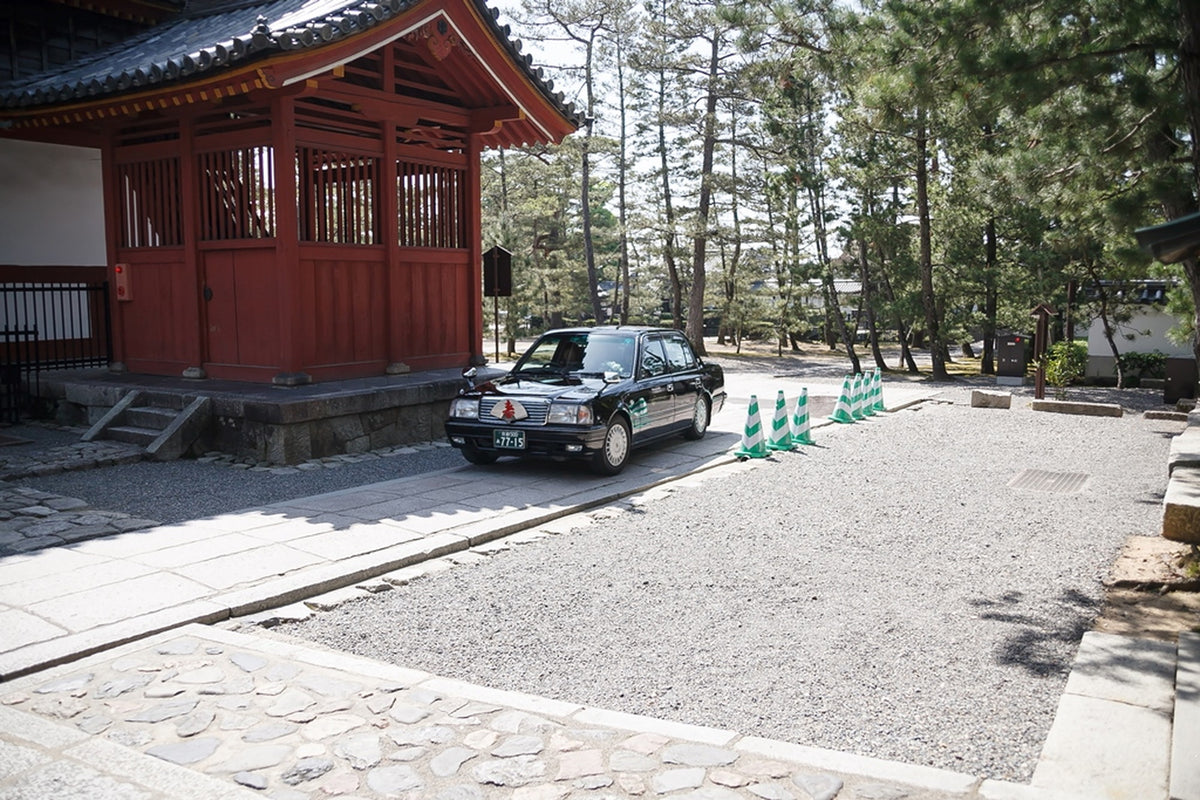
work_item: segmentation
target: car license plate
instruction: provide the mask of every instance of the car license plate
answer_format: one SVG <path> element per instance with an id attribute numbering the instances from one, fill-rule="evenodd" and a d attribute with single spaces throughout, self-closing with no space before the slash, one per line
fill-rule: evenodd
<path id="1" fill-rule="evenodd" d="M 521 430 L 501 429 L 503 430 L 495 430 L 493 434 L 494 446 L 498 449 L 523 450 L 526 446 L 525 432 Z"/>

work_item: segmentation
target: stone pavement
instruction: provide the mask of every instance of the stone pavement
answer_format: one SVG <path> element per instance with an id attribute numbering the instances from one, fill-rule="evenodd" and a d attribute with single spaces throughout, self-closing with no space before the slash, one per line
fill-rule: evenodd
<path id="1" fill-rule="evenodd" d="M 138 518 L 124 513 L 91 508 L 86 502 L 75 498 L 65 497 L 20 486 L 10 486 L 0 483 L 0 557 L 156 526 L 156 521 Z"/>
<path id="2" fill-rule="evenodd" d="M 483 687 L 314 647 L 299 641 L 193 625 L 0 686 L 0 793 L 0 797 L 225 798 L 271 797 L 275 800 L 322 800 L 327 797 L 552 800 L 568 797 L 671 797 L 695 800 L 799 800 L 820 799 L 941 800 L 948 798 L 1018 798 L 1018 788 L 952 772 L 851 756 L 714 729 L 642 717 Z"/>
<path id="3" fill-rule="evenodd" d="M 734 461 L 751 391 L 767 409 L 777 388 L 794 398 L 800 383 L 766 376 L 744 377 L 707 438 L 699 443 L 672 442 L 638 453 L 622 476 L 606 480 L 555 466 L 456 468 L 169 526 L 159 526 L 0 558 L 0 756 L 0 798 L 89 797 L 316 799 L 335 796 L 465 798 L 670 797 L 763 800 L 944 800 L 961 797 L 994 800 L 1059 800 L 1071 795 L 708 729 L 499 691 L 316 648 L 250 625 L 286 614 L 287 604 L 336 602 L 338 592 L 362 593 L 418 572 L 480 557 L 500 538 L 688 476 L 688 482 L 755 466 Z M 930 397 L 931 389 L 888 387 L 884 396 L 891 409 Z M 836 388 L 807 384 L 811 396 L 836 394 Z"/>

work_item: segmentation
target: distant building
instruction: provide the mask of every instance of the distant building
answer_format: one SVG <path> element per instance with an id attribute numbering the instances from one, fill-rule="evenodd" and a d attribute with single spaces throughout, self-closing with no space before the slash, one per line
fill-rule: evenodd
<path id="1" fill-rule="evenodd" d="M 1167 333 L 1179 324 L 1179 320 L 1165 311 L 1166 295 L 1170 285 L 1164 280 L 1140 280 L 1107 287 L 1128 311 L 1132 305 L 1132 314 L 1128 321 L 1116 323 L 1116 345 L 1120 353 L 1146 353 L 1161 352 L 1167 356 L 1169 369 L 1186 368 L 1194 369 L 1194 357 L 1190 344 L 1175 344 L 1168 338 Z M 1114 378 L 1116 361 L 1105 335 L 1102 319 L 1095 317 L 1088 326 L 1088 361 L 1085 375 L 1090 378 Z"/>

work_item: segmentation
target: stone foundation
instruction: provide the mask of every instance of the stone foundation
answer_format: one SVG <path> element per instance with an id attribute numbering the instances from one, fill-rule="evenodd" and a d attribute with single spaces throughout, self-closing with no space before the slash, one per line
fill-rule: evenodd
<path id="1" fill-rule="evenodd" d="M 190 454 L 214 451 L 279 464 L 296 464 L 312 458 L 363 452 L 389 446 L 442 439 L 443 425 L 450 401 L 466 383 L 455 369 L 293 387 L 272 387 L 223 381 L 202 381 L 116 374 L 98 370 L 42 374 L 41 395 L 54 403 L 58 420 L 64 424 L 91 425 L 133 388 L 163 398 L 164 405 L 184 404 L 202 395 L 212 398 L 212 414 Z"/>

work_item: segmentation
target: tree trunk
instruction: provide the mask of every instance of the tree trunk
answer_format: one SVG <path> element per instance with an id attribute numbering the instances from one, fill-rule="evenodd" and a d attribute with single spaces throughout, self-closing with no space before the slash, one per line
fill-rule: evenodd
<path id="1" fill-rule="evenodd" d="M 931 226 L 928 187 L 928 168 L 929 146 L 926 111 L 922 107 L 918 112 L 915 142 L 916 148 L 916 199 L 919 224 L 919 265 L 921 281 L 921 296 L 925 314 L 926 329 L 928 334 L 933 378 L 946 381 L 949 377 L 946 369 L 946 350 L 940 331 L 933 281 Z"/>
<path id="2" fill-rule="evenodd" d="M 620 293 L 619 320 L 620 324 L 627 324 L 629 317 L 630 293 L 630 264 L 628 240 L 628 213 L 627 190 L 628 175 L 627 152 L 627 113 L 623 60 L 620 37 L 617 41 L 617 69 L 620 123 L 619 129 L 618 198 L 619 238 L 619 288 L 624 288 Z"/>
<path id="3" fill-rule="evenodd" d="M 981 366 L 981 375 L 995 375 L 995 362 L 994 357 L 998 307 L 998 278 L 997 274 L 998 264 L 998 249 L 995 217 L 990 217 L 985 228 L 985 251 L 984 296 L 983 347 Z"/>
<path id="4" fill-rule="evenodd" d="M 865 240 L 858 239 L 858 247 L 860 266 L 860 278 L 862 290 L 863 305 L 866 312 L 870 345 L 875 365 L 882 370 L 887 368 L 879 344 L 879 338 L 873 300 L 873 291 L 867 254 L 867 244 Z"/>
<path id="5" fill-rule="evenodd" d="M 592 224 L 590 205 L 590 160 L 589 151 L 593 121 L 589 118 L 586 123 L 586 129 L 582 145 L 581 184 L 581 210 L 584 254 L 588 281 L 589 298 L 596 325 L 605 322 L 603 317 L 598 288 L 598 273 L 596 265 L 594 244 L 592 238 Z"/>
<path id="6" fill-rule="evenodd" d="M 693 241 L 692 280 L 689 296 L 686 333 L 698 355 L 706 355 L 703 338 L 704 330 L 704 306 L 706 282 L 706 253 L 711 202 L 716 134 L 717 85 L 719 64 L 720 36 L 715 30 L 711 43 L 707 91 L 702 139 L 702 159 L 695 235 Z"/>
<path id="7" fill-rule="evenodd" d="M 672 326 L 677 329 L 683 329 L 682 303 L 682 286 L 675 258 L 676 252 L 676 242 L 675 219 L 670 181 L 670 171 L 666 138 L 666 73 L 661 68 L 658 73 L 658 117 L 657 122 L 658 144 L 662 185 L 664 220 L 665 224 L 663 252 L 671 289 L 671 309 L 673 321 Z M 665 0 L 663 14 L 665 19 Z"/>

